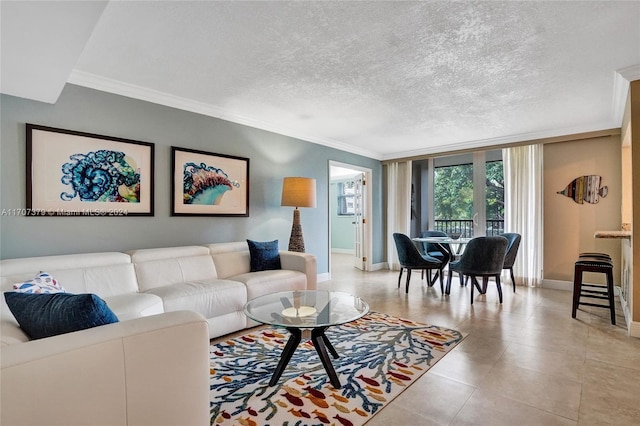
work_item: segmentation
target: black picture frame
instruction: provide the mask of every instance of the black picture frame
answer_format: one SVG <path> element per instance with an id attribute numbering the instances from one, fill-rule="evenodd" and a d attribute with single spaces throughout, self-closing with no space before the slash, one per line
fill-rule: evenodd
<path id="1" fill-rule="evenodd" d="M 104 217 L 109 216 L 154 216 L 154 143 L 26 123 L 26 216 L 59 216 L 63 217 L 86 216 Z"/>
<path id="2" fill-rule="evenodd" d="M 171 171 L 172 178 L 171 191 L 171 216 L 206 216 L 249 217 L 249 180 L 250 162 L 249 158 L 228 155 L 172 146 L 171 150 L 172 154 Z"/>

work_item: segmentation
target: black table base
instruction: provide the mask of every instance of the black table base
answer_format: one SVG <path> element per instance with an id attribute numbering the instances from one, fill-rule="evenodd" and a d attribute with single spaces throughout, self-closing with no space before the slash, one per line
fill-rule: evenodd
<path id="1" fill-rule="evenodd" d="M 341 387 L 340 382 L 327 352 L 327 349 L 336 360 L 339 357 L 337 352 L 324 333 L 328 327 L 320 327 L 312 329 L 311 336 L 311 340 L 329 377 L 331 384 L 337 389 Z M 269 383 L 269 386 L 274 386 L 278 381 L 293 355 L 297 347 L 301 341 L 302 334 L 302 330 L 298 328 L 286 327 L 290 333 L 290 337 L 283 351 L 279 362 Z"/>

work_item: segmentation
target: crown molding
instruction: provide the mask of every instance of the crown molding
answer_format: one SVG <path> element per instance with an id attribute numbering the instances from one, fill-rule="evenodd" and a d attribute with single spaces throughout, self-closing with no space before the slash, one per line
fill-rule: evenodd
<path id="1" fill-rule="evenodd" d="M 617 74 L 619 74 L 627 80 L 630 81 L 640 80 L 640 64 L 636 64 L 628 67 L 622 68 L 616 71 Z"/>
<path id="2" fill-rule="evenodd" d="M 442 146 L 385 154 L 352 146 L 342 142 L 303 133 L 278 125 L 238 114 L 213 105 L 130 84 L 74 69 L 66 82 L 97 90 L 209 116 L 275 133 L 382 161 L 429 157 L 436 154 L 443 155 L 449 153 L 528 143 L 541 143 L 548 139 L 568 135 L 596 132 L 621 126 L 630 81 L 640 79 L 640 65 L 635 65 L 615 71 L 612 105 L 612 121 L 591 125 L 529 133 L 449 144 L 444 150 Z"/>
<path id="3" fill-rule="evenodd" d="M 69 83 L 101 91 L 175 108 L 208 116 L 264 130 L 355 154 L 378 160 L 383 159 L 380 153 L 352 146 L 339 141 L 306 134 L 290 129 L 285 126 L 277 125 L 238 114 L 213 105 L 176 96 L 170 94 L 104 77 L 74 69 L 71 73 L 67 81 Z"/>
<path id="4" fill-rule="evenodd" d="M 612 103 L 612 119 L 614 123 L 617 123 L 617 126 L 621 126 L 622 124 L 625 107 L 626 105 L 630 82 L 636 80 L 640 80 L 640 64 L 618 69 L 614 74 L 613 96 Z"/>
<path id="5" fill-rule="evenodd" d="M 620 134 L 620 125 L 616 125 L 612 122 L 604 122 L 593 125 L 579 126 L 546 131 L 526 133 L 501 137 L 455 143 L 447 145 L 446 150 L 442 147 L 428 148 L 421 150 L 415 150 L 385 155 L 382 161 L 423 159 L 437 155 L 447 155 L 455 153 L 461 153 L 481 149 L 496 149 L 505 148 L 510 146 L 541 143 L 549 143 L 570 140 L 584 139 L 598 137 L 604 137 L 617 134 Z"/>

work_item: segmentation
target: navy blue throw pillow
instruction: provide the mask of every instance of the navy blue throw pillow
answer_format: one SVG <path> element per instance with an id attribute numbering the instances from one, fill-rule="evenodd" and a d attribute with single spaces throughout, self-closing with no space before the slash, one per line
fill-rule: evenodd
<path id="1" fill-rule="evenodd" d="M 65 293 L 43 294 L 34 294 L 14 292 L 4 292 L 5 299 L 8 306 L 23 331 L 32 339 L 38 339 L 85 329 L 107 324 L 118 322 L 118 318 L 101 298 L 94 294 L 73 294 Z"/>
<path id="2" fill-rule="evenodd" d="M 250 240 L 247 240 L 250 253 L 250 268 L 251 272 L 281 269 L 281 265 L 278 244 L 278 240 L 266 242 L 258 242 Z"/>

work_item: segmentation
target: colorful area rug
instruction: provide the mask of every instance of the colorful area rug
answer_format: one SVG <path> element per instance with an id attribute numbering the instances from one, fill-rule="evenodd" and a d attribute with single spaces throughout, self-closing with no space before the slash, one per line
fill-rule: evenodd
<path id="1" fill-rule="evenodd" d="M 281 425 L 292 426 L 334 424 L 339 425 L 362 425 L 424 373 L 464 338 L 458 331 L 416 322 L 378 313 L 371 313 L 356 321 L 328 329 L 325 333 L 341 357 L 331 360 L 343 387 L 336 389 L 330 384 L 329 379 L 311 342 L 302 340 L 277 385 L 270 387 L 268 383 L 290 334 L 284 329 L 263 328 L 236 338 L 227 340 L 210 347 L 211 369 L 211 424 L 252 426 Z"/>

